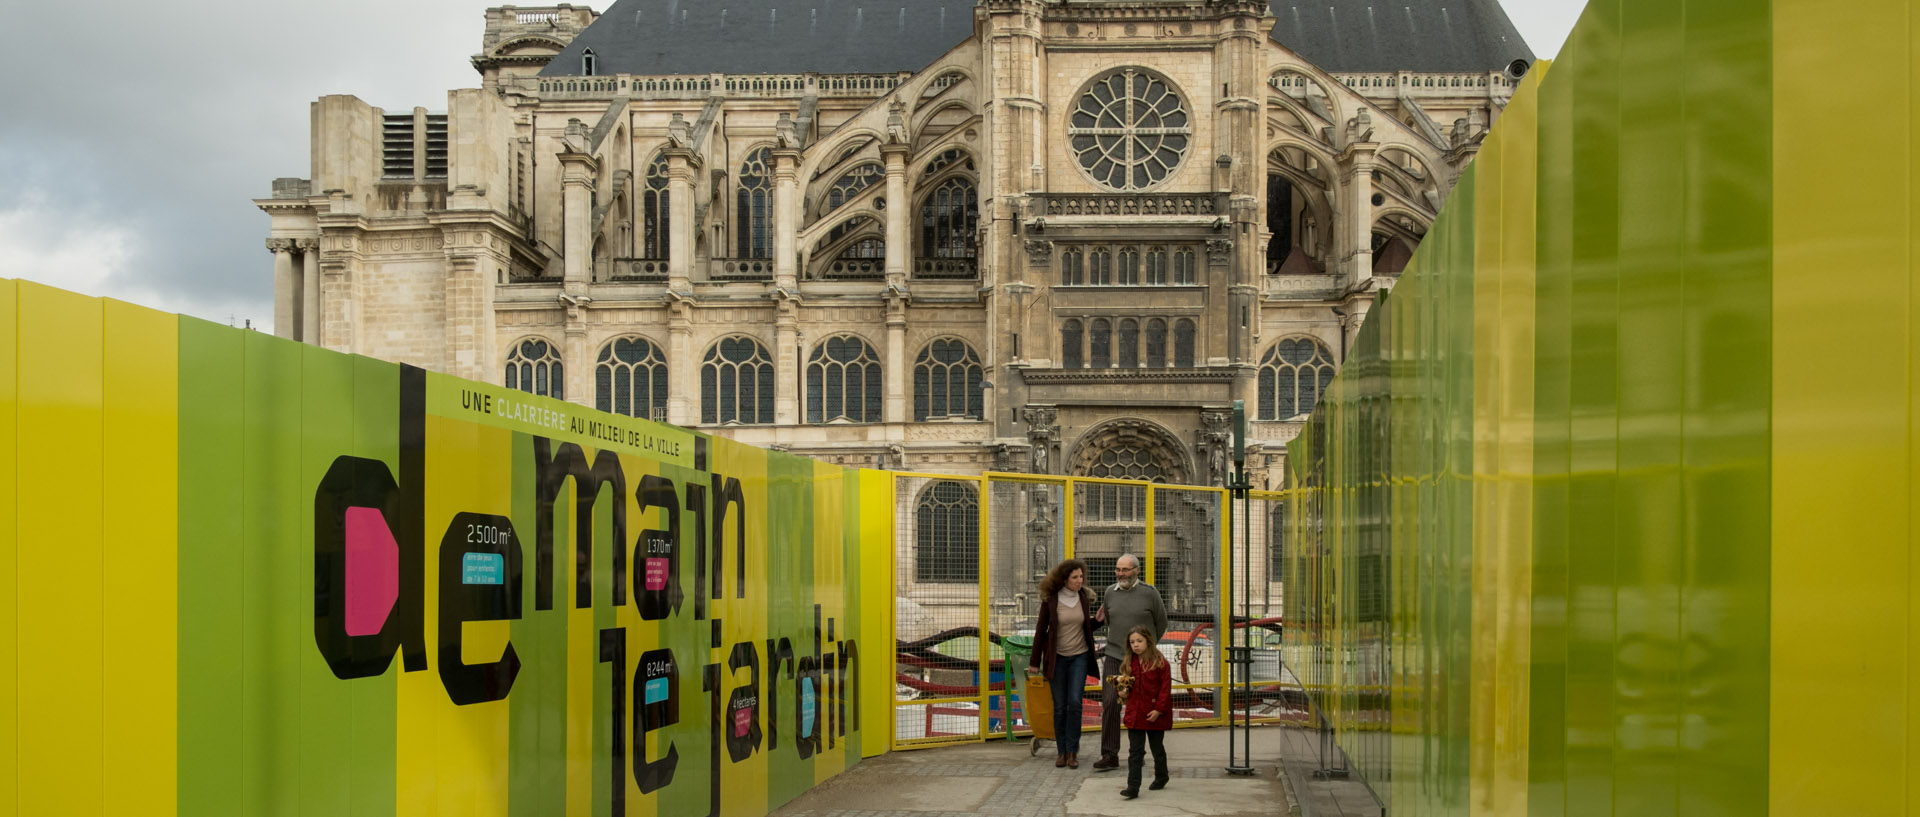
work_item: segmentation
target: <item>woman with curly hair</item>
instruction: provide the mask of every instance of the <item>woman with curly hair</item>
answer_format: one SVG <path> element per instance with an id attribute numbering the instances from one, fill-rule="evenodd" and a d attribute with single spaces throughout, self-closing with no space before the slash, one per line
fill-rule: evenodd
<path id="1" fill-rule="evenodd" d="M 1098 668 L 1094 660 L 1095 598 L 1093 592 L 1085 587 L 1086 565 L 1078 559 L 1068 559 L 1056 565 L 1040 583 L 1038 589 L 1039 611 L 1029 672 L 1042 672 L 1051 684 L 1054 708 L 1054 730 L 1058 754 L 1054 766 L 1078 768 L 1077 758 L 1082 726 L 1082 701 L 1087 678 L 1097 677 Z"/>

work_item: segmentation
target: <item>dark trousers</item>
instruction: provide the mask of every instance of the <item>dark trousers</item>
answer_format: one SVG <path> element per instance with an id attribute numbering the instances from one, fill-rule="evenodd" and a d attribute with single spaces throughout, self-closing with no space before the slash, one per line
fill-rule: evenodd
<path id="1" fill-rule="evenodd" d="M 1072 656 L 1056 656 L 1053 676 L 1050 680 L 1054 706 L 1054 729 L 1058 752 L 1062 754 L 1078 753 L 1082 729 L 1082 704 L 1088 671 L 1094 654 L 1087 652 Z"/>
<path id="2" fill-rule="evenodd" d="M 1118 698 L 1117 687 L 1106 679 L 1121 673 L 1122 659 L 1102 653 L 1102 678 L 1101 757 L 1118 757 L 1121 739 L 1123 702 Z"/>
<path id="3" fill-rule="evenodd" d="M 1129 743 L 1127 790 L 1137 791 L 1141 785 L 1145 750 L 1150 745 L 1155 764 L 1155 781 L 1163 782 L 1169 779 L 1170 773 L 1164 745 L 1165 730 L 1142 730 L 1136 729 L 1127 731 Z"/>

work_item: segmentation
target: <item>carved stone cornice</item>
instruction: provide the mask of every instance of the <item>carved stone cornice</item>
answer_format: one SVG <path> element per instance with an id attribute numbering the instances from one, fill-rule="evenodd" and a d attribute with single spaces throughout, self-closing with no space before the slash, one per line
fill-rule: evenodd
<path id="1" fill-rule="evenodd" d="M 1224 194 L 1204 193 L 1200 194 L 1034 194 L 1033 213 L 1049 217 L 1072 216 L 1214 216 L 1223 214 L 1226 209 Z"/>
<path id="2" fill-rule="evenodd" d="M 1210 263 L 1225 263 L 1230 260 L 1235 247 L 1235 240 L 1231 238 L 1210 238 L 1207 242 L 1207 249 Z"/>
<path id="3" fill-rule="evenodd" d="M 1052 241 L 1041 239 L 1027 239 L 1025 243 L 1027 252 L 1031 263 L 1036 266 L 1045 266 L 1050 264 L 1054 246 Z"/>

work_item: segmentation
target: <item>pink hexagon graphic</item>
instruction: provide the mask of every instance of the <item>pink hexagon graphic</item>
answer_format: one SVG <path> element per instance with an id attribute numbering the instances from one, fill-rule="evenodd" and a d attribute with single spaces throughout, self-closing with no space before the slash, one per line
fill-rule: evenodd
<path id="1" fill-rule="evenodd" d="M 397 600 L 398 582 L 398 546 L 384 517 L 378 509 L 365 507 L 349 507 L 345 514 L 345 633 L 350 636 L 376 635 L 381 631 Z"/>

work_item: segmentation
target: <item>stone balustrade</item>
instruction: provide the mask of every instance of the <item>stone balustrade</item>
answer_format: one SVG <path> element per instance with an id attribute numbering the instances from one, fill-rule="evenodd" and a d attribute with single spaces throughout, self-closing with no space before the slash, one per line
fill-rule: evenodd
<path id="1" fill-rule="evenodd" d="M 706 99 L 713 96 L 741 98 L 797 98 L 811 94 L 819 97 L 868 98 L 880 96 L 898 87 L 908 76 L 899 74 L 821 74 L 806 73 L 763 75 L 617 75 L 586 77 L 516 77 L 509 86 L 520 93 L 548 99 L 609 99 L 620 96 L 636 99 Z"/>

